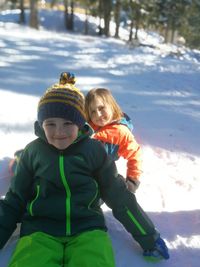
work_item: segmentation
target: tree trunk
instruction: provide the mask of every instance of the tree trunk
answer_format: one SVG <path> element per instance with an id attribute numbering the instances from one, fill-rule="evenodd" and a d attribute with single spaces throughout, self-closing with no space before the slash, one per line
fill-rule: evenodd
<path id="1" fill-rule="evenodd" d="M 173 18 L 171 25 L 171 35 L 170 42 L 173 43 L 174 43 L 174 40 L 176 28 L 174 19 Z"/>
<path id="2" fill-rule="evenodd" d="M 68 16 L 69 18 L 68 13 L 68 0 L 63 0 L 64 8 L 65 8 L 64 11 L 64 16 L 65 28 L 68 29 L 68 18 L 69 20 Z"/>
<path id="3" fill-rule="evenodd" d="M 135 27 L 135 34 L 134 39 L 137 40 L 138 40 L 138 33 L 140 24 L 141 16 L 140 9 L 138 6 L 135 14 L 136 14 L 135 22 L 136 20 Z"/>
<path id="4" fill-rule="evenodd" d="M 86 36 L 88 33 L 89 28 L 88 21 L 88 9 L 89 8 L 85 7 L 85 30 L 84 31 Z"/>
<path id="5" fill-rule="evenodd" d="M 169 39 L 170 31 L 168 23 L 165 28 L 165 34 L 164 35 L 165 43 L 168 43 L 169 41 Z"/>
<path id="6" fill-rule="evenodd" d="M 63 4 L 64 3 L 65 10 L 64 13 L 65 25 L 67 30 L 73 30 L 74 28 L 74 1 L 72 0 L 70 2 L 70 8 L 69 10 L 68 4 L 68 0 L 64 0 Z"/>
<path id="7" fill-rule="evenodd" d="M 71 6 L 70 4 L 71 10 L 69 22 L 69 26 L 68 29 L 73 31 L 74 29 L 74 2 L 75 1 L 71 0 Z"/>
<path id="8" fill-rule="evenodd" d="M 104 20 L 104 34 L 107 36 L 109 36 L 110 32 L 109 33 L 110 29 L 110 22 L 111 18 L 112 4 L 112 0 L 103 0 L 103 4 Z"/>
<path id="9" fill-rule="evenodd" d="M 19 23 L 21 24 L 25 24 L 25 19 L 24 4 L 24 0 L 20 0 L 20 16 Z"/>
<path id="10" fill-rule="evenodd" d="M 133 38 L 133 29 L 134 21 L 132 17 L 131 20 L 130 28 L 129 37 L 129 42 L 131 42 Z"/>
<path id="11" fill-rule="evenodd" d="M 98 9 L 99 23 L 98 27 L 99 31 L 100 32 L 98 32 L 100 36 L 103 34 L 103 28 L 101 24 L 103 9 L 103 4 L 102 0 L 99 0 L 98 5 Z"/>
<path id="12" fill-rule="evenodd" d="M 115 30 L 115 38 L 119 38 L 119 33 L 120 19 L 121 3 L 121 1 L 119 0 L 117 0 L 115 6 L 114 15 L 116 27 Z"/>
<path id="13" fill-rule="evenodd" d="M 30 0 L 30 19 L 29 23 L 30 27 L 37 29 L 39 28 L 38 15 L 38 0 Z"/>
<path id="14" fill-rule="evenodd" d="M 58 0 L 51 0 L 51 8 L 53 8 L 57 1 Z"/>

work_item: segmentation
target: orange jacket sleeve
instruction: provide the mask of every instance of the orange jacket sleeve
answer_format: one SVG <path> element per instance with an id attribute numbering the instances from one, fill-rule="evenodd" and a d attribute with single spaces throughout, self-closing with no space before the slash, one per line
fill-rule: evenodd
<path id="1" fill-rule="evenodd" d="M 127 160 L 127 177 L 137 179 L 139 178 L 142 172 L 141 159 L 141 147 L 136 141 L 132 133 L 125 125 L 117 124 L 113 124 L 104 127 L 100 130 L 95 133 L 93 137 L 103 142 L 104 144 L 109 145 L 115 146 L 117 155 L 118 157 L 122 157 Z"/>
<path id="2" fill-rule="evenodd" d="M 127 177 L 132 178 L 138 179 L 140 176 L 142 172 L 142 153 L 140 145 L 136 141 L 134 136 L 126 126 L 122 125 L 120 125 L 119 129 L 120 133 L 119 134 L 120 138 L 119 142 L 120 144 L 118 153 L 119 157 L 122 157 L 127 160 Z"/>

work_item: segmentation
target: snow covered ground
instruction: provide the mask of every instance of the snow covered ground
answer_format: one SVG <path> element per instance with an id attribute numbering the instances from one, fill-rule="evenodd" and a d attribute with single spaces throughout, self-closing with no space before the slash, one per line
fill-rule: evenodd
<path id="1" fill-rule="evenodd" d="M 33 123 L 36 119 L 37 103 L 40 96 L 48 86 L 56 82 L 62 70 L 74 72 L 77 78 L 77 86 L 85 93 L 90 89 L 97 86 L 110 88 L 123 109 L 133 120 L 135 137 L 142 146 L 143 150 L 144 171 L 140 187 L 136 193 L 138 201 L 154 222 L 169 246 L 171 259 L 154 264 L 144 261 L 140 248 L 123 228 L 112 216 L 111 212 L 104 206 L 106 217 L 116 256 L 117 267 L 137 266 L 144 267 L 152 266 L 185 267 L 198 267 L 200 258 L 200 208 L 199 204 L 200 176 L 200 52 L 179 47 L 162 44 L 156 35 L 148 35 L 141 32 L 140 36 L 144 44 L 146 35 L 148 46 L 141 46 L 134 49 L 123 41 L 92 36 L 85 36 L 78 33 L 72 34 L 58 31 L 60 21 L 57 16 L 52 16 L 51 23 L 57 31 L 50 31 L 47 22 L 39 32 L 12 23 L 16 17 L 8 13 L 11 22 L 5 22 L 5 14 L 0 16 L 0 164 L 0 195 L 4 195 L 9 183 L 7 163 L 17 149 L 23 148 L 30 141 L 35 138 L 33 131 Z M 6 267 L 8 259 L 15 244 L 15 237 L 11 243 L 0 252 L 0 267 Z M 125 163 L 122 159 L 116 163 L 120 172 L 125 175 Z"/>

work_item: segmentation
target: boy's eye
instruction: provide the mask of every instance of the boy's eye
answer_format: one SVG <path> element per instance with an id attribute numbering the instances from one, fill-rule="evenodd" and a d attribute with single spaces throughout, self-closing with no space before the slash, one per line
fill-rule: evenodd
<path id="1" fill-rule="evenodd" d="M 64 125 L 68 126 L 69 125 L 73 125 L 73 123 L 71 122 L 65 122 Z"/>
<path id="2" fill-rule="evenodd" d="M 46 127 L 50 127 L 56 125 L 53 123 L 46 123 L 45 125 Z"/>

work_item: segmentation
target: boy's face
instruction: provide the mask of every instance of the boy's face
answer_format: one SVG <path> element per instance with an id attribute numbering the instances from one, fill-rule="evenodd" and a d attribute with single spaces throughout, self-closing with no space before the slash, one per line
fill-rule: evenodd
<path id="1" fill-rule="evenodd" d="M 112 122 L 113 118 L 113 113 L 111 107 L 105 103 L 104 102 L 101 98 L 102 97 L 97 97 L 91 102 L 90 107 L 90 117 L 92 122 L 96 125 L 102 127 Z"/>
<path id="2" fill-rule="evenodd" d="M 78 130 L 79 130 L 78 126 L 74 124 L 70 121 L 65 119 L 59 118 L 49 118 L 45 120 L 44 121 L 42 125 L 42 126 L 44 130 L 48 143 L 54 146 L 58 149 L 61 150 L 65 149 L 73 143 L 76 139 L 78 135 Z"/>

